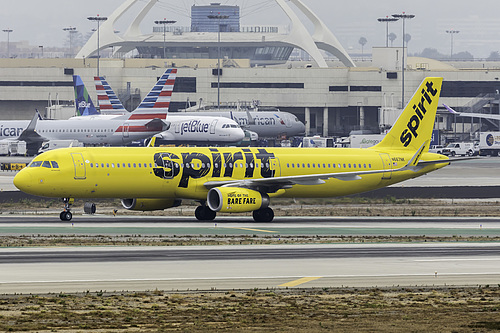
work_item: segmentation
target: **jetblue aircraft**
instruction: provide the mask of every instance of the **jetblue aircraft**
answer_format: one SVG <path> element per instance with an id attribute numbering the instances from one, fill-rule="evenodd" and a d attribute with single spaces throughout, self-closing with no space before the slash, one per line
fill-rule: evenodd
<path id="1" fill-rule="evenodd" d="M 232 119 L 213 115 L 207 116 L 197 114 L 188 116 L 184 114 L 170 113 L 167 118 L 171 125 L 167 130 L 155 135 L 160 143 L 193 144 L 197 145 L 216 144 L 226 144 L 237 143 L 243 140 L 245 134 L 239 125 Z M 102 77 L 94 77 L 101 112 L 112 117 L 117 114 L 127 115 L 128 112 L 122 104 L 107 81 Z"/>

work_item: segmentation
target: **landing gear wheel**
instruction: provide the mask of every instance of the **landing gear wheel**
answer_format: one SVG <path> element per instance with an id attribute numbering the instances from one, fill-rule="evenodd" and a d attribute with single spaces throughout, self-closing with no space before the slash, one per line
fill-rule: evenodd
<path id="1" fill-rule="evenodd" d="M 272 209 L 268 207 L 266 208 L 261 209 L 254 211 L 253 212 L 253 217 L 255 222 L 270 222 L 272 221 L 274 217 L 274 213 Z"/>
<path id="2" fill-rule="evenodd" d="M 216 216 L 216 212 L 211 210 L 208 206 L 198 206 L 195 211 L 195 217 L 200 221 L 209 221 L 214 220 Z"/>
<path id="3" fill-rule="evenodd" d="M 60 214 L 60 219 L 63 221 L 70 221 L 72 218 L 72 214 L 70 211 L 70 206 L 74 203 L 74 199 L 72 198 L 63 198 L 62 200 L 64 204 L 64 209 Z"/>
<path id="4" fill-rule="evenodd" d="M 70 221 L 72 218 L 72 213 L 69 211 L 64 211 L 60 213 L 60 219 L 63 221 Z"/>

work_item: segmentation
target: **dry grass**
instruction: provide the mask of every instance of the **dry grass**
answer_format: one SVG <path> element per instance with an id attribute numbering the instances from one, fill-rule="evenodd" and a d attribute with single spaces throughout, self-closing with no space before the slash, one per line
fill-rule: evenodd
<path id="1" fill-rule="evenodd" d="M 57 332 L 166 332 L 170 331 L 193 332 L 401 332 L 483 332 L 500 330 L 500 288 L 486 286 L 477 288 L 449 288 L 438 290 L 426 288 L 349 289 L 326 288 L 322 289 L 263 290 L 185 293 L 167 293 L 159 291 L 140 293 L 97 293 L 14 296 L 0 296 L 0 331 Z"/>

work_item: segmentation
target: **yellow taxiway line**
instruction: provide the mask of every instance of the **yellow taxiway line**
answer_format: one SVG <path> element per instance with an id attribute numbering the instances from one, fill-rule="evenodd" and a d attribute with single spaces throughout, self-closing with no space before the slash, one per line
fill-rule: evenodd
<path id="1" fill-rule="evenodd" d="M 231 227 L 231 229 L 238 229 L 252 231 L 264 232 L 271 233 L 277 233 L 277 231 L 264 230 L 258 229 L 247 228 L 239 227 Z"/>
<path id="2" fill-rule="evenodd" d="M 281 287 L 293 287 L 315 280 L 322 278 L 320 277 L 305 277 L 303 278 L 302 278 L 292 281 L 279 285 Z"/>

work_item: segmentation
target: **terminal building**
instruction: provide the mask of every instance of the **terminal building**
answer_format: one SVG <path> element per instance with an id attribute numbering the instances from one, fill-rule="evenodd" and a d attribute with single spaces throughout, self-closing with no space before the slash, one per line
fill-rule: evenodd
<path id="1" fill-rule="evenodd" d="M 176 32 L 176 26 L 167 26 L 166 45 L 166 58 L 163 58 L 163 26 L 156 26 L 150 35 L 145 36 L 138 29 L 140 22 L 156 1 L 149 1 L 121 37 L 112 33 L 113 23 L 134 0 L 126 0 L 101 27 L 101 51 L 113 47 L 115 54 L 113 58 L 100 59 L 100 72 L 115 90 L 126 107 L 132 111 L 167 67 L 178 67 L 178 73 L 171 104 L 171 111 L 175 112 L 190 106 L 216 104 L 219 89 L 221 103 L 235 105 L 242 101 L 256 101 L 261 106 L 278 108 L 295 114 L 306 123 L 307 135 L 345 136 L 354 131 L 358 133 L 379 133 L 391 125 L 398 115 L 403 104 L 407 103 L 423 79 L 428 76 L 445 77 L 440 101 L 460 111 L 499 113 L 500 64 L 493 62 L 441 62 L 429 59 L 408 57 L 402 47 L 381 47 L 372 49 L 372 61 L 356 64 L 342 47 L 333 34 L 300 0 L 276 0 L 294 24 L 289 34 L 284 34 L 265 28 L 263 32 L 245 32 L 245 27 L 239 25 L 239 10 L 234 6 L 222 6 L 215 4 L 191 7 L 193 12 L 201 12 L 199 20 L 194 17 L 189 32 Z M 71 104 L 74 97 L 72 86 L 72 74 L 81 76 L 91 96 L 97 100 L 93 79 L 97 72 L 97 36 L 93 36 L 74 59 L 0 59 L 0 119 L 32 119 L 35 107 L 44 111 L 50 95 L 53 104 Z M 442 134 L 442 140 L 472 140 L 480 130 L 499 130 L 498 122 L 453 116 L 442 107 L 436 120 L 436 127 Z M 217 72 L 217 37 L 219 26 L 215 24 L 217 32 L 213 31 L 214 21 L 205 21 L 202 17 L 213 9 L 224 7 L 237 19 L 221 28 L 222 70 Z M 306 14 L 322 32 L 304 35 L 305 27 L 289 10 L 288 3 L 292 3 Z M 310 62 L 289 61 L 288 57 L 293 49 L 305 50 L 311 58 Z M 122 57 L 125 51 L 137 50 L 141 56 L 137 58 Z M 404 101 L 402 101 L 402 59 L 404 55 Z M 338 60 L 327 60 L 334 55 Z M 199 53 L 190 51 L 198 47 Z"/>

